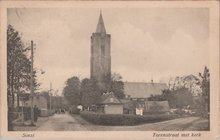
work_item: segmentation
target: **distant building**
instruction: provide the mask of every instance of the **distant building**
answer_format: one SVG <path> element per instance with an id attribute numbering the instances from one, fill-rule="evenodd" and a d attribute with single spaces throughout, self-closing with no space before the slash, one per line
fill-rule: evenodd
<path id="1" fill-rule="evenodd" d="M 91 39 L 91 47 L 90 70 L 90 77 L 93 79 L 97 80 L 97 81 L 100 86 L 104 86 L 103 83 L 107 83 L 110 82 L 111 76 L 111 53 L 110 55 L 111 49 L 110 43 L 111 39 L 111 35 L 106 33 L 106 32 L 103 19 L 102 16 L 102 14 L 100 12 L 99 20 L 97 25 L 96 32 L 92 34 Z"/>
<path id="2" fill-rule="evenodd" d="M 98 105 L 98 108 L 99 112 L 102 112 L 106 114 L 123 114 L 123 105 L 121 101 L 112 93 L 104 93 L 101 97 L 100 102 L 96 105 Z"/>
<path id="3" fill-rule="evenodd" d="M 156 83 L 150 82 L 152 83 L 136 82 L 124 82 L 124 93 L 127 98 L 131 98 L 135 100 L 144 100 L 151 96 L 152 95 L 158 95 L 162 94 L 163 90 L 168 89 L 168 86 L 164 83 Z"/>

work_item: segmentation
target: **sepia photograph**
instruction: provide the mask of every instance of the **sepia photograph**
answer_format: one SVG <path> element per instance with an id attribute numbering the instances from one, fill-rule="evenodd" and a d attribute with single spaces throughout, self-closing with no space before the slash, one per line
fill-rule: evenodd
<path id="1" fill-rule="evenodd" d="M 129 5 L 117 6 L 117 2 L 108 7 L 104 4 L 97 5 L 93 2 L 85 6 L 63 6 L 29 6 L 7 7 L 5 11 L 5 31 L 4 35 L 6 39 L 5 46 L 5 59 L 5 91 L 1 92 L 6 98 L 4 107 L 8 132 L 27 132 L 66 131 L 70 132 L 79 131 L 123 131 L 140 132 L 149 131 L 160 132 L 164 131 L 203 132 L 212 132 L 211 123 L 213 113 L 212 104 L 218 104 L 214 98 L 219 98 L 219 92 L 213 90 L 219 82 L 218 68 L 213 67 L 215 63 L 219 64 L 219 60 L 211 61 L 219 57 L 218 50 L 213 52 L 212 42 L 216 43 L 213 36 L 211 8 L 207 6 L 155 6 L 133 6 Z M 29 134 L 23 133 L 23 137 L 33 137 Z M 160 134 L 155 133 L 152 137 L 159 137 Z M 212 77 L 216 77 L 218 81 L 213 82 Z"/>

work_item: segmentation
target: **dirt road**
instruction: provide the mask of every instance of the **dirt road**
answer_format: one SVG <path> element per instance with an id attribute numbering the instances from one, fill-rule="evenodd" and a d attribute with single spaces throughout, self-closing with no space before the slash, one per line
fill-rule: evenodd
<path id="1" fill-rule="evenodd" d="M 85 127 L 78 121 L 73 117 L 71 116 L 67 113 L 65 114 L 56 114 L 48 118 L 50 119 L 42 125 L 43 126 L 38 127 L 37 131 L 71 131 L 69 130 L 74 131 L 84 131 L 88 129 Z"/>

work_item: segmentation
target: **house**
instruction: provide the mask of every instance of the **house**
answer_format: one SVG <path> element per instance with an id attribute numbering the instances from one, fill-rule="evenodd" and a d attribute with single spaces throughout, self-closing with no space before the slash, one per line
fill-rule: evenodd
<path id="1" fill-rule="evenodd" d="M 158 95 L 162 94 L 163 90 L 168 89 L 168 86 L 164 83 L 155 83 L 152 81 L 151 83 L 137 82 L 124 82 L 124 93 L 126 96 L 127 97 L 132 98 L 134 100 L 140 100 L 144 101 L 145 100 L 152 95 Z"/>
<path id="2" fill-rule="evenodd" d="M 123 114 L 135 114 L 136 102 L 130 99 L 120 99 L 120 100 L 123 105 Z"/>
<path id="3" fill-rule="evenodd" d="M 100 112 L 107 114 L 123 114 L 123 105 L 121 101 L 114 95 L 115 94 L 111 92 L 109 93 L 104 93 L 101 97 L 99 103 L 97 103 L 98 108 L 97 111 Z"/>

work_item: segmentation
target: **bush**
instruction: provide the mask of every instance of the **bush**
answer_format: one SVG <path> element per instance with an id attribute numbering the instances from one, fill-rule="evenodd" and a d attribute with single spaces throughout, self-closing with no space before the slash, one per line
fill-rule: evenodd
<path id="1" fill-rule="evenodd" d="M 159 114 L 155 114 L 140 116 L 136 115 L 120 114 L 104 114 L 92 112 L 84 111 L 80 113 L 81 117 L 90 122 L 94 124 L 103 125 L 115 126 L 118 125 L 135 125 L 145 123 L 149 123 L 156 122 L 173 119 L 177 117 L 177 115 Z"/>

